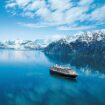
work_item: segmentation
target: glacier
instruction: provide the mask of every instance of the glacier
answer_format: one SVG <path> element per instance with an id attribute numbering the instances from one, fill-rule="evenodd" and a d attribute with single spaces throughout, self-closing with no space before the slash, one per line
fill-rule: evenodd
<path id="1" fill-rule="evenodd" d="M 22 40 L 18 39 L 16 40 L 12 40 L 14 41 L 10 40 L 2 41 L 0 43 L 0 49 L 8 49 L 21 50 L 37 50 L 45 48 L 47 45 L 48 47 L 48 44 L 52 41 L 50 40 L 46 39 L 48 40 L 42 39 L 37 39 L 33 41 L 29 40 Z"/>

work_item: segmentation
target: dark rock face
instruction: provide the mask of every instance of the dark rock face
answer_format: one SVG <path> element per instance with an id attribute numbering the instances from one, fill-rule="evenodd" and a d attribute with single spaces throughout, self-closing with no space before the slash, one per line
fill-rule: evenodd
<path id="1" fill-rule="evenodd" d="M 2 43 L 0 41 L 0 49 L 3 49 L 7 47 Z"/>
<path id="2" fill-rule="evenodd" d="M 70 44 L 67 44 L 65 40 L 62 39 L 56 42 L 52 42 L 50 45 L 49 43 L 49 46 L 45 48 L 45 52 L 51 54 L 58 54 L 60 55 L 64 54 L 68 54 L 72 49 Z"/>
<path id="3" fill-rule="evenodd" d="M 74 55 L 74 53 L 77 54 L 92 55 L 92 56 L 97 55 L 105 56 L 105 31 L 98 31 L 96 32 L 84 33 L 80 35 L 73 37 L 76 38 L 75 40 L 71 41 L 70 40 L 65 38 L 66 39 L 62 39 L 56 42 L 54 42 L 50 44 L 46 47 L 44 51 L 46 52 L 44 53 L 51 54 L 64 55 L 68 55 L 73 53 Z"/>

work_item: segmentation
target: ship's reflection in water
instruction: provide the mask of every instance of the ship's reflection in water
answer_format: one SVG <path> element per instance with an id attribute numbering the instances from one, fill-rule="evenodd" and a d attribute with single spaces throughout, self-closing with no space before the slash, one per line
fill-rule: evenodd
<path id="1" fill-rule="evenodd" d="M 45 55 L 41 52 L 37 51 L 9 51 L 3 50 L 1 51 L 0 52 L 0 100 L 0 105 L 59 105 L 105 105 L 105 98 L 104 100 L 105 94 L 105 90 L 104 92 L 105 86 L 105 81 L 104 62 L 100 60 L 101 61 L 95 60 L 93 59 L 88 57 L 88 58 L 73 56 L 69 57 L 65 56 Z M 64 77 L 60 76 L 52 75 L 49 72 L 49 67 L 56 63 L 67 66 L 69 66 L 76 70 L 79 74 L 77 80 L 72 80 L 69 78 Z M 19 55 L 20 57 L 17 56 Z"/>

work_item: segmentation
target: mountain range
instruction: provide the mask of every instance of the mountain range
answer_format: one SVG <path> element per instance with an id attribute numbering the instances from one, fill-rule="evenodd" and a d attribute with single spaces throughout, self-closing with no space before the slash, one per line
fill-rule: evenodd
<path id="1" fill-rule="evenodd" d="M 0 48 L 3 49 L 9 49 L 22 50 L 27 50 L 25 49 L 32 50 L 36 50 L 46 48 L 44 47 L 48 46 L 48 44 L 52 41 L 47 39 L 46 40 L 44 39 L 38 39 L 34 41 L 28 40 L 18 40 L 20 39 L 12 41 L 11 40 L 1 41 L 0 44 Z"/>
<path id="2" fill-rule="evenodd" d="M 102 56 L 105 55 L 105 30 L 98 30 L 96 31 L 82 32 L 78 34 L 68 36 L 57 41 L 55 41 L 49 44 L 44 50 L 45 53 L 48 54 L 66 55 L 77 54 L 85 55 L 89 55 L 93 56 L 98 55 Z"/>
<path id="3" fill-rule="evenodd" d="M 31 50 L 38 50 L 43 49 L 43 51 L 47 54 L 65 55 L 77 54 L 88 55 L 93 55 L 91 56 L 97 55 L 97 54 L 101 56 L 105 55 L 105 30 L 96 30 L 98 31 L 94 31 L 82 32 L 74 35 L 70 35 L 59 39 L 38 39 L 33 41 L 29 40 L 18 40 L 10 41 L 12 40 L 1 41 L 0 44 L 0 49 L 5 49 L 26 50 L 26 49 Z"/>

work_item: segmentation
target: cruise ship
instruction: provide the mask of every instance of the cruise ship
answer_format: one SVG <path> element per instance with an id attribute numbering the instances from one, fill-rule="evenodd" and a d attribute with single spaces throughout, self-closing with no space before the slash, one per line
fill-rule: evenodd
<path id="1" fill-rule="evenodd" d="M 76 78 L 78 75 L 74 70 L 68 67 L 66 67 L 60 66 L 56 64 L 57 65 L 55 65 L 50 68 L 50 72 L 55 74 L 59 74 L 60 75 L 69 77 L 74 78 Z"/>

